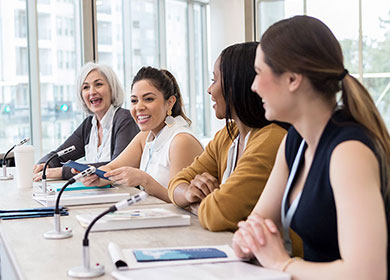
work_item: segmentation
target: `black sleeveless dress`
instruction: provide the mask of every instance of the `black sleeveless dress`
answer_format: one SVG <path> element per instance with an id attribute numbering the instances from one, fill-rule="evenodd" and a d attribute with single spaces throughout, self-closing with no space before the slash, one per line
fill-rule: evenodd
<path id="1" fill-rule="evenodd" d="M 376 154 L 374 146 L 368 135 L 367 131 L 350 117 L 345 114 L 343 110 L 338 110 L 332 116 L 328 122 L 320 138 L 313 160 L 303 188 L 301 197 L 294 216 L 291 223 L 291 228 L 302 238 L 304 247 L 304 259 L 309 261 L 318 262 L 330 262 L 341 258 L 340 256 L 337 232 L 337 216 L 335 202 L 329 176 L 330 160 L 332 152 L 337 145 L 345 141 L 352 140 L 356 140 L 361 142 L 367 146 Z M 290 171 L 302 139 L 293 126 L 288 131 L 286 142 L 286 160 Z M 304 158 L 304 152 L 302 155 L 299 166 L 302 166 L 302 162 Z M 284 209 L 288 210 L 288 204 Z M 388 269 L 389 267 L 389 256 L 388 258 Z M 300 171 L 298 166 L 297 174 Z"/>

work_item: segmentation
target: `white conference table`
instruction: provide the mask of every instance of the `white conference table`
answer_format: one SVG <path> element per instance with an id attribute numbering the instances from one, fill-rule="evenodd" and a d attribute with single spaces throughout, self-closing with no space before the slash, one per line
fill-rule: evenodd
<path id="1" fill-rule="evenodd" d="M 82 265 L 82 241 L 86 229 L 80 225 L 74 216 L 91 211 L 101 212 L 107 209 L 107 205 L 90 205 L 88 206 L 75 206 L 69 207 L 69 216 L 61 216 L 61 223 L 62 227 L 66 226 L 71 228 L 73 232 L 73 237 L 60 240 L 48 240 L 43 238 L 43 233 L 54 229 L 54 217 L 10 220 L 0 220 L 1 278 L 9 280 L 16 279 L 74 279 L 66 275 L 70 268 Z M 210 232 L 201 227 L 196 216 L 171 204 L 166 203 L 154 197 L 149 197 L 145 200 L 130 208 L 140 208 L 161 207 L 178 213 L 191 215 L 191 225 L 182 227 L 156 228 L 98 232 L 89 233 L 90 256 L 91 264 L 98 263 L 105 266 L 105 274 L 97 279 L 113 279 L 110 273 L 115 270 L 107 249 L 109 241 L 113 241 L 123 248 L 144 248 L 186 246 L 219 245 L 231 244 L 232 232 Z M 12 209 L 32 207 L 40 207 L 42 206 L 32 199 L 32 189 L 24 190 L 17 189 L 14 180 L 0 182 L 1 195 L 0 200 L 0 209 Z M 289 279 L 288 274 L 265 270 L 271 277 L 259 279 Z M 122 188 L 122 190 L 133 194 L 140 191 L 134 188 Z"/>

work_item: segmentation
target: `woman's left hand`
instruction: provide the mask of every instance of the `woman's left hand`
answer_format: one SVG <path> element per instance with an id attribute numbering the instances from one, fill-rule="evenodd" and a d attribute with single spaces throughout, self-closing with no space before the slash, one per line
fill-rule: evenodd
<path id="1" fill-rule="evenodd" d="M 62 177 L 62 167 L 58 167 L 54 168 L 47 168 L 46 171 L 46 178 L 55 179 L 61 179 Z M 39 171 L 33 175 L 33 181 L 39 181 L 42 179 L 43 171 Z"/>
<path id="2" fill-rule="evenodd" d="M 146 173 L 137 168 L 129 167 L 122 167 L 109 171 L 105 173 L 105 177 L 109 178 L 114 184 L 123 185 L 132 187 L 135 186 L 142 185 L 144 177 Z"/>
<path id="3" fill-rule="evenodd" d="M 251 252 L 264 267 L 274 269 L 281 270 L 283 265 L 290 257 L 284 247 L 283 240 L 277 227 L 273 221 L 269 219 L 265 219 L 259 215 L 252 213 L 245 222 L 241 222 L 238 224 L 239 228 L 239 236 L 244 242 L 244 248 L 250 248 Z"/>

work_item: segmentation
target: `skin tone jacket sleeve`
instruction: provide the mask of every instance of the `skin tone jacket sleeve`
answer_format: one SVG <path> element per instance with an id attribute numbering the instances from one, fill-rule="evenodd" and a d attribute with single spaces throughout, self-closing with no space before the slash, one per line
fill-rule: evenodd
<path id="1" fill-rule="evenodd" d="M 235 169 L 225 183 L 221 185 L 221 179 L 226 168 L 228 151 L 232 143 L 225 128 L 219 131 L 200 156 L 194 160 L 191 166 L 184 169 L 180 172 L 170 181 L 168 192 L 170 198 L 174 204 L 173 194 L 176 187 L 182 183 L 189 183 L 196 175 L 205 172 L 209 173 L 217 179 L 220 184 L 220 188 L 207 196 L 200 204 L 198 211 L 198 218 L 203 227 L 212 231 L 235 231 L 237 228 L 237 223 L 248 216 L 257 202 L 265 186 L 273 166 L 276 156 L 278 148 L 286 132 L 287 131 L 274 123 L 260 129 L 253 129 L 249 137 L 246 148 L 242 156 L 238 161 Z M 236 136 L 238 132 L 236 127 L 233 135 Z"/>

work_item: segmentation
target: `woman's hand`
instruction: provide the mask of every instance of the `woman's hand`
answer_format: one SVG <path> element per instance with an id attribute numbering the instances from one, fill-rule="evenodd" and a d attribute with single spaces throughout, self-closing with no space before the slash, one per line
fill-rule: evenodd
<path id="1" fill-rule="evenodd" d="M 89 175 L 80 179 L 81 182 L 86 186 L 102 186 L 106 185 L 103 180 L 101 180 L 96 174 L 93 174 Z M 72 168 L 72 173 L 74 173 L 73 170 Z"/>
<path id="2" fill-rule="evenodd" d="M 46 178 L 57 179 L 61 179 L 62 177 L 62 167 L 58 167 L 54 168 L 47 168 L 46 171 Z M 45 164 L 37 164 L 39 165 L 35 165 L 34 168 L 33 173 L 34 171 L 33 181 L 38 181 L 42 179 L 43 171 L 43 165 Z"/>
<path id="3" fill-rule="evenodd" d="M 39 164 L 35 164 L 33 168 L 33 174 L 36 174 L 43 170 L 43 168 L 45 164 L 46 163 L 41 163 Z"/>
<path id="4" fill-rule="evenodd" d="M 280 270 L 285 262 L 290 258 L 284 247 L 283 241 L 277 227 L 272 220 L 264 218 L 256 214 L 251 214 L 246 221 L 242 221 L 238 223 L 239 228 L 236 232 L 233 238 L 233 248 L 238 257 L 248 257 L 255 256 L 260 263 L 265 267 Z"/>
<path id="5" fill-rule="evenodd" d="M 105 177 L 107 177 L 114 183 L 119 185 L 123 185 L 131 187 L 141 185 L 145 185 L 144 181 L 146 173 L 143 171 L 137 168 L 129 167 L 125 166 L 127 167 L 122 167 L 109 171 L 105 173 Z"/>
<path id="6" fill-rule="evenodd" d="M 217 179 L 205 171 L 204 173 L 200 175 L 196 175 L 193 180 L 192 180 L 185 193 L 185 197 L 188 202 L 193 203 L 198 202 L 202 200 L 208 195 L 214 191 L 214 190 L 219 188 L 219 184 Z"/>

